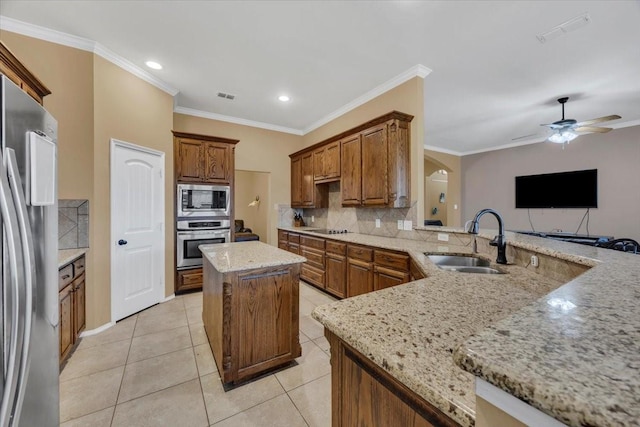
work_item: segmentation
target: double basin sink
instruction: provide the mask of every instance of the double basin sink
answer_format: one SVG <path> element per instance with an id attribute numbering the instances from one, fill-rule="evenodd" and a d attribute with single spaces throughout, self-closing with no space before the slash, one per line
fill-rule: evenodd
<path id="1" fill-rule="evenodd" d="M 490 262 L 484 259 L 470 255 L 469 256 L 461 255 L 447 255 L 424 253 L 437 267 L 444 270 L 465 273 L 494 274 L 504 274 L 504 272 L 490 266 Z"/>

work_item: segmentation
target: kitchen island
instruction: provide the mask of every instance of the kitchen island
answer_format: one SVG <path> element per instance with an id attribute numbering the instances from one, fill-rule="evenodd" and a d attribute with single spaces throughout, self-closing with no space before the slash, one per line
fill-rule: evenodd
<path id="1" fill-rule="evenodd" d="M 301 347 L 299 341 L 299 286 L 300 266 L 306 259 L 258 241 L 205 245 L 199 247 L 203 255 L 203 322 L 222 382 L 226 384 L 238 384 L 272 369 L 288 364 L 301 355 Z"/>
<path id="2" fill-rule="evenodd" d="M 637 297 L 640 293 L 640 265 L 638 256 L 609 250 L 508 233 L 508 259 L 516 265 L 500 266 L 507 275 L 475 275 L 440 270 L 424 256 L 423 252 L 471 253 L 471 246 L 437 244 L 427 229 L 423 237 L 414 241 L 353 234 L 331 238 L 395 249 L 403 248 L 424 271 L 425 279 L 318 307 L 311 315 L 326 326 L 325 333 L 331 344 L 333 425 L 348 425 L 362 421 L 368 425 L 382 425 L 373 420 L 386 418 L 389 425 L 399 425 L 394 420 L 402 419 L 403 425 L 445 426 L 546 425 L 638 425 L 640 406 L 637 390 L 640 379 L 640 330 Z M 485 383 L 537 413 L 535 420 L 512 413 L 491 397 L 478 383 Z M 494 233 L 483 231 L 479 237 L 479 254 L 495 259 L 487 243 Z M 488 409 L 498 408 L 515 418 L 503 422 L 484 416 Z M 540 258 L 540 269 L 529 265 L 531 253 Z M 446 229 L 453 237 L 462 230 Z"/>

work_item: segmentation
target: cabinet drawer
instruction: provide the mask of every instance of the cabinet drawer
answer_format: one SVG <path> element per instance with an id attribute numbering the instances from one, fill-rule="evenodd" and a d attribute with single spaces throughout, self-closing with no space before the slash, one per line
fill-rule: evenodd
<path id="1" fill-rule="evenodd" d="M 301 249 L 300 255 L 307 258 L 307 264 L 316 267 L 321 270 L 324 270 L 325 266 L 325 261 L 324 252 L 312 249 L 302 246 Z"/>
<path id="2" fill-rule="evenodd" d="M 300 243 L 300 235 L 298 234 L 289 233 L 288 236 L 288 241 L 294 243 Z"/>
<path id="3" fill-rule="evenodd" d="M 288 251 L 294 253 L 294 254 L 298 254 L 300 253 L 299 244 L 290 242 L 288 245 Z"/>
<path id="4" fill-rule="evenodd" d="M 317 238 L 303 235 L 304 236 L 300 236 L 300 244 L 303 246 L 310 247 L 315 249 L 324 250 L 325 248 L 325 240 L 321 238 Z"/>
<path id="5" fill-rule="evenodd" d="M 351 258 L 369 262 L 373 260 L 373 249 L 367 247 L 351 245 L 348 245 L 348 257 Z"/>
<path id="6" fill-rule="evenodd" d="M 313 267 L 306 264 L 306 263 L 302 265 L 301 274 L 302 279 L 318 286 L 324 288 L 325 284 L 325 275 L 324 271 L 319 270 Z"/>
<path id="7" fill-rule="evenodd" d="M 73 271 L 73 263 L 71 263 L 59 270 L 59 290 L 61 290 L 70 283 L 72 282 L 74 276 Z"/>
<path id="8" fill-rule="evenodd" d="M 278 240 L 288 240 L 288 234 L 290 234 L 286 231 L 280 230 L 278 230 Z"/>
<path id="9" fill-rule="evenodd" d="M 191 273 L 186 273 L 181 275 L 182 281 L 181 279 L 183 286 L 201 285 L 203 280 L 203 274 L 201 269 L 198 269 L 198 270 Z"/>
<path id="10" fill-rule="evenodd" d="M 346 245 L 347 244 L 333 241 L 326 241 L 326 252 L 329 253 L 337 254 L 342 255 L 346 255 Z"/>
<path id="11" fill-rule="evenodd" d="M 74 270 L 74 277 L 77 277 L 82 274 L 85 270 L 85 257 L 83 256 L 77 260 L 73 262 Z"/>
<path id="12" fill-rule="evenodd" d="M 379 250 L 375 250 L 374 255 L 374 260 L 376 265 L 383 266 L 403 271 L 409 271 L 409 256 L 392 252 Z"/>

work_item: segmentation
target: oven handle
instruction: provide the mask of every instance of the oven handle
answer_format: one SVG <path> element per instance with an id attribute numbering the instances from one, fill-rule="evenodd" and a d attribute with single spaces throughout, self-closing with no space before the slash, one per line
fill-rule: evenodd
<path id="1" fill-rule="evenodd" d="M 180 237 L 193 238 L 197 238 L 204 239 L 214 237 L 214 238 L 221 237 L 230 237 L 230 230 L 228 229 L 223 230 L 208 230 L 205 232 L 181 231 L 177 231 L 177 236 Z"/>

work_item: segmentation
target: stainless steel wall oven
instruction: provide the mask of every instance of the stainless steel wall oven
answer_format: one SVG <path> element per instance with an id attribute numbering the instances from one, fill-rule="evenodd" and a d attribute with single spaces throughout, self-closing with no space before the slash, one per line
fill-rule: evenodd
<path id="1" fill-rule="evenodd" d="M 214 218 L 206 218 L 208 219 L 188 220 L 181 220 L 177 222 L 177 236 L 176 240 L 177 266 L 177 270 L 196 268 L 202 266 L 202 254 L 198 248 L 201 244 L 208 244 L 225 243 L 230 242 L 230 222 L 228 219 L 222 220 Z"/>

